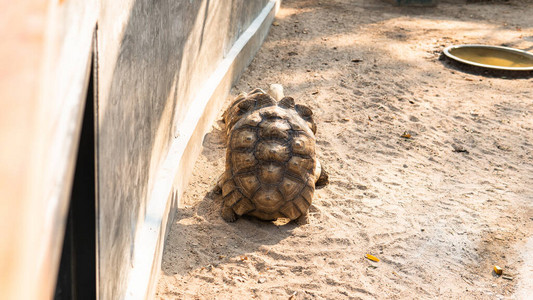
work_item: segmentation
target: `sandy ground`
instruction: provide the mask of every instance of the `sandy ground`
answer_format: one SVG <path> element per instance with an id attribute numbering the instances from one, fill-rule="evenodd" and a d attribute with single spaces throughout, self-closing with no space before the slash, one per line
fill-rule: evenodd
<path id="1" fill-rule="evenodd" d="M 258 87 L 267 88 L 270 83 L 283 83 L 287 94 L 312 107 L 318 120 L 318 154 L 330 174 L 330 185 L 316 192 L 310 212 L 310 224 L 301 226 L 243 218 L 232 224 L 225 223 L 220 216 L 221 201 L 212 191 L 218 177 L 223 172 L 225 147 L 220 121 L 205 138 L 204 150 L 196 164 L 193 178 L 184 198 L 166 243 L 157 295 L 158 299 L 430 299 L 533 299 L 533 80 L 530 75 L 515 77 L 510 74 L 485 73 L 474 69 L 464 70 L 439 57 L 443 48 L 450 44 L 479 43 L 533 49 L 533 4 L 528 1 L 441 1 L 437 8 L 399 8 L 377 0 L 286 0 L 283 4 L 265 44 L 233 90 L 233 95 Z M 493 265 L 499 265 L 512 280 L 496 276 L 492 271 Z M 376 263 L 364 258 L 368 252 L 382 260 Z"/>

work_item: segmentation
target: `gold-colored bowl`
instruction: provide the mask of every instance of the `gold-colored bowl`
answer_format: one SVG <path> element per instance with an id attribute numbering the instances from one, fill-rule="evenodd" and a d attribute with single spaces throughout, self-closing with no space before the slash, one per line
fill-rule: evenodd
<path id="1" fill-rule="evenodd" d="M 528 52 L 517 49 L 506 47 L 482 45 L 459 45 L 455 46 L 450 46 L 444 49 L 444 54 L 451 59 L 474 66 L 501 70 L 518 71 L 533 71 L 533 54 Z"/>

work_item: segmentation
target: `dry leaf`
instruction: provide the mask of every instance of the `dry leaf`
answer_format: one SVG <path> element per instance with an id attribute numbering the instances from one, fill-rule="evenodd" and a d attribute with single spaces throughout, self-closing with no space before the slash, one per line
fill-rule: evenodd
<path id="1" fill-rule="evenodd" d="M 271 24 L 274 26 L 278 26 L 281 25 L 277 22 L 275 21 Z"/>
<path id="2" fill-rule="evenodd" d="M 502 275 L 503 271 L 504 270 L 500 267 L 496 265 L 493 268 L 495 273 L 498 275 Z"/>
<path id="3" fill-rule="evenodd" d="M 402 138 L 409 139 L 412 137 L 410 133 L 404 132 L 401 136 Z"/>
<path id="4" fill-rule="evenodd" d="M 375 262 L 379 262 L 380 260 L 380 259 L 372 255 L 368 254 L 365 255 L 366 258 Z"/>

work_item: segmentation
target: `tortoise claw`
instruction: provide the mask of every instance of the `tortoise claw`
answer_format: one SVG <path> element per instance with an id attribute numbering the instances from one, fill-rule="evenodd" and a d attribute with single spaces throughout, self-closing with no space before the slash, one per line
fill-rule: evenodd
<path id="1" fill-rule="evenodd" d="M 221 195 L 222 194 L 222 190 L 221 186 L 217 184 L 213 189 L 213 193 L 217 195 Z"/>
<path id="2" fill-rule="evenodd" d="M 222 218 L 227 222 L 232 222 L 236 221 L 238 217 L 231 207 L 224 206 L 222 209 Z"/>

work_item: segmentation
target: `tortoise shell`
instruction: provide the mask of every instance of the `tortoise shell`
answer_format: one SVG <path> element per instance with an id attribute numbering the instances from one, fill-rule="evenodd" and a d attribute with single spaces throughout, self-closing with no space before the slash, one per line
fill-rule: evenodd
<path id="1" fill-rule="evenodd" d="M 316 126 L 312 118 L 312 112 L 307 106 L 295 105 L 293 98 L 285 97 L 277 101 L 259 88 L 248 94 L 242 94 L 237 97 L 224 115 L 227 132 L 226 170 L 219 182 L 223 198 L 223 218 L 228 221 L 234 221 L 238 216 L 249 215 L 265 220 L 272 220 L 283 217 L 293 220 L 307 218 L 307 214 L 315 189 L 315 184 L 320 175 L 315 150 L 315 138 Z"/>

